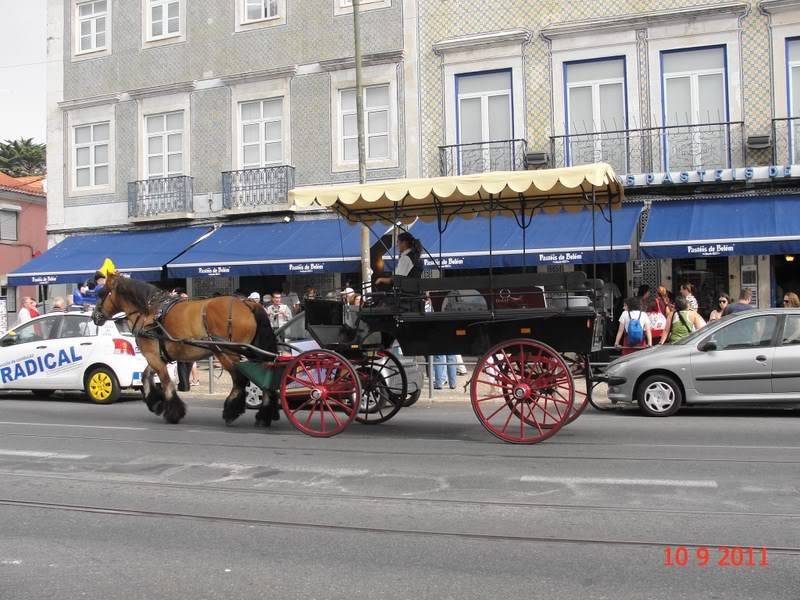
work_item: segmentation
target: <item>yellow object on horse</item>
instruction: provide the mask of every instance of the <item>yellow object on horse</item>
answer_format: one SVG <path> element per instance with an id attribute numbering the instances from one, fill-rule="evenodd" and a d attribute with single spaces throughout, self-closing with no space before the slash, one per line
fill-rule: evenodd
<path id="1" fill-rule="evenodd" d="M 116 273 L 117 270 L 115 265 L 110 258 L 106 257 L 102 265 L 97 271 L 107 278 L 111 274 Z"/>

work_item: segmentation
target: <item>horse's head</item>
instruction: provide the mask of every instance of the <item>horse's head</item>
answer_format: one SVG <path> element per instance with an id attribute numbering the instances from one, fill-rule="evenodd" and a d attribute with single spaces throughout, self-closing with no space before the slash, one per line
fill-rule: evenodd
<path id="1" fill-rule="evenodd" d="M 92 320 L 96 325 L 101 326 L 109 319 L 121 312 L 125 312 L 126 308 L 117 302 L 118 299 L 115 293 L 122 278 L 114 272 L 107 276 L 105 284 L 98 294 L 98 299 L 92 314 Z"/>

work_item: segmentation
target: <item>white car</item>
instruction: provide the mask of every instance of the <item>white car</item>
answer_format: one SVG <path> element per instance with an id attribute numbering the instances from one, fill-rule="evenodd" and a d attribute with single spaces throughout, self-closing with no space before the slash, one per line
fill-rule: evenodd
<path id="1" fill-rule="evenodd" d="M 0 390 L 28 390 L 38 397 L 47 397 L 57 390 L 83 390 L 94 403 L 109 404 L 117 400 L 123 388 L 142 388 L 142 372 L 147 365 L 125 323 L 109 321 L 99 328 L 93 323 L 89 314 L 68 312 L 43 315 L 10 330 L 0 340 Z"/>

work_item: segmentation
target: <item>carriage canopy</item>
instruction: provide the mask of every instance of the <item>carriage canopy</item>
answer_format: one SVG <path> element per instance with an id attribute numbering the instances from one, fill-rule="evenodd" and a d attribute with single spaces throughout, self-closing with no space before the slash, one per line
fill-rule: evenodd
<path id="1" fill-rule="evenodd" d="M 290 204 L 296 210 L 318 207 L 332 208 L 352 221 L 370 221 L 412 217 L 432 219 L 444 212 L 466 217 L 490 210 L 501 212 L 512 212 L 522 210 L 553 212 L 581 210 L 595 205 L 619 207 L 624 194 L 621 182 L 607 163 L 586 165 L 558 169 L 493 172 L 447 177 L 379 181 L 372 183 L 335 186 L 295 188 L 289 192 Z"/>

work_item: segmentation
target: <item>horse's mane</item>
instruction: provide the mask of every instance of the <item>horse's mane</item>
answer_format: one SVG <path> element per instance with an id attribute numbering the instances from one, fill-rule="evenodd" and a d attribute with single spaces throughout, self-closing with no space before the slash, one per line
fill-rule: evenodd
<path id="1" fill-rule="evenodd" d="M 136 309 L 145 314 L 149 314 L 155 304 L 168 296 L 166 292 L 153 285 L 146 282 L 130 278 L 121 278 L 116 281 L 115 290 L 116 292 L 134 305 Z"/>

